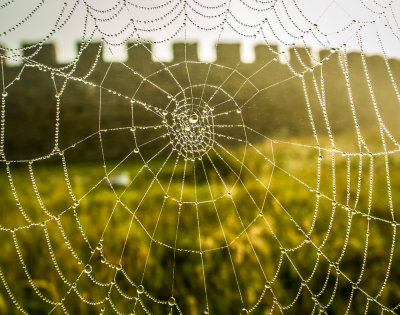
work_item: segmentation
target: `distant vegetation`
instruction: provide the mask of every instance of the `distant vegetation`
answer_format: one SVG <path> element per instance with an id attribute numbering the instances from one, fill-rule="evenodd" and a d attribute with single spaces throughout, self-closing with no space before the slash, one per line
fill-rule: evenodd
<path id="1" fill-rule="evenodd" d="M 279 273 L 271 286 L 282 305 L 291 302 L 302 282 L 287 258 L 292 260 L 299 272 L 306 278 L 314 273 L 307 285 L 316 295 L 329 273 L 327 287 L 317 300 L 327 304 L 334 289 L 337 273 L 327 260 L 339 263 L 340 271 L 355 282 L 360 275 L 367 229 L 367 216 L 370 171 L 369 158 L 363 159 L 360 195 L 357 203 L 357 175 L 352 177 L 348 204 L 356 209 L 352 217 L 348 245 L 340 259 L 345 242 L 350 212 L 344 207 L 347 203 L 346 159 L 336 154 L 337 205 L 331 231 L 327 230 L 332 213 L 332 175 L 331 153 L 323 153 L 319 210 L 310 240 L 319 247 L 328 234 L 319 264 L 316 250 L 298 230 L 287 214 L 291 215 L 304 231 L 310 231 L 318 195 L 275 167 L 270 187 L 271 195 L 247 172 L 243 172 L 242 179 L 249 195 L 239 182 L 233 190 L 233 197 L 245 225 L 251 224 L 248 234 L 269 280 L 274 278 L 281 252 L 280 247 L 293 248 L 303 243 L 303 248 L 285 253 Z M 105 181 L 95 186 L 104 176 L 102 163 L 74 163 L 67 165 L 74 193 L 78 199 L 85 196 L 77 207 L 76 212 L 91 245 L 96 245 L 119 195 L 122 203 L 132 210 L 136 208 L 150 182 L 148 173 L 141 173 L 124 194 L 124 188 L 116 188 L 115 193 Z M 209 304 L 213 314 L 234 314 L 241 306 L 227 250 L 221 248 L 225 243 L 213 206 L 199 205 L 199 217 L 202 239 Z M 246 306 L 254 305 L 262 292 L 265 281 L 229 198 L 224 197 L 217 202 L 217 207 L 228 241 Z M 60 299 L 67 288 L 58 275 L 51 260 L 42 226 L 16 231 L 23 256 L 35 283 L 44 295 L 55 300 Z M 149 237 L 144 232 L 143 227 L 152 231 L 164 199 L 164 192 L 155 183 L 136 213 L 141 225 L 134 219 L 129 241 L 122 260 L 123 268 L 136 284 L 140 281 L 149 246 Z M 82 236 L 74 217 L 74 211 L 70 209 L 61 216 L 59 223 L 53 220 L 45 223 L 60 268 L 68 281 L 74 281 L 83 268 L 72 255 L 65 245 L 59 230 L 60 223 L 81 261 L 87 261 L 90 251 Z M 175 279 L 175 297 L 184 314 L 201 313 L 205 306 L 201 264 L 198 253 L 177 252 Z M 359 286 L 374 297 L 382 285 L 388 266 L 393 229 L 390 224 L 372 218 L 365 271 Z M 23 273 L 9 232 L 0 232 L 3 243 L 0 261 L 7 280 L 19 302 L 33 314 L 47 313 L 51 309 L 36 296 Z M 34 172 L 43 203 L 50 212 L 55 215 L 74 205 L 66 187 L 61 166 L 58 162 L 51 166 L 41 163 L 34 163 Z M 163 245 L 153 243 L 143 284 L 147 292 L 160 299 L 168 300 L 171 289 L 173 250 Z M 318 150 L 299 148 L 283 144 L 274 144 L 276 164 L 311 186 L 315 187 Z M 130 221 L 130 213 L 119 203 L 104 236 L 103 251 L 111 267 L 117 264 Z M 36 223 L 47 219 L 33 193 L 27 165 L 12 165 L 11 169 L 21 204 Z M 375 157 L 374 162 L 374 173 L 372 216 L 390 221 L 383 157 Z M 25 224 L 12 196 L 3 166 L 0 180 L 2 225 L 6 227 L 20 226 Z M 183 207 L 180 222 L 178 248 L 198 249 L 196 211 L 192 203 Z M 174 246 L 177 215 L 177 203 L 168 198 L 154 238 L 170 246 Z M 398 255 L 396 250 L 389 278 L 379 302 L 392 307 L 398 303 L 400 294 Z M 329 313 L 340 314 L 345 313 L 351 289 L 348 280 L 339 274 L 339 281 Z M 173 171 L 173 158 L 160 172 L 160 181 L 165 186 L 171 176 L 175 174 L 169 193 L 172 197 L 180 195 L 183 173 L 183 162 Z M 246 162 L 264 184 L 269 182 L 272 166 L 253 151 L 248 151 Z M 94 284 L 84 273 L 78 283 L 77 289 L 86 299 L 98 301 L 105 297 L 107 290 Z M 93 269 L 91 276 L 98 281 L 111 283 L 116 270 L 102 264 L 100 252 L 95 250 L 92 261 Z M 71 293 L 64 303 L 72 314 L 97 314 L 103 305 L 91 306 L 80 302 L 75 293 Z M 304 287 L 293 309 L 303 314 L 310 314 L 313 304 L 310 292 Z M 210 198 L 206 182 L 201 180 L 205 175 L 200 162 L 195 163 L 199 180 L 195 186 L 199 200 Z M 352 314 L 363 314 L 367 297 L 356 289 L 350 310 Z M 393 192 L 400 191 L 400 160 L 393 158 L 390 162 Z M 214 196 L 225 193 L 225 189 L 216 177 L 212 167 L 205 167 Z M 121 297 L 114 287 L 110 295 L 120 310 L 131 311 L 135 303 Z M 189 164 L 185 180 L 184 195 L 186 200 L 194 196 L 193 168 Z M 115 282 L 128 296 L 136 296 L 136 288 L 128 283 L 121 273 L 117 273 Z M 170 307 L 154 303 L 143 294 L 142 300 L 148 309 L 156 314 L 166 313 Z M 273 306 L 273 298 L 268 290 L 254 313 L 259 314 Z M 0 310 L 2 314 L 14 313 L 2 285 Z M 131 161 L 119 167 L 134 176 L 141 167 L 141 163 Z M 265 197 L 262 218 L 250 198 L 249 193 L 260 207 Z M 351 164 L 354 174 L 358 174 L 359 158 L 353 158 Z M 162 165 L 162 159 L 157 159 L 148 165 L 154 171 Z M 380 308 L 371 301 L 369 310 L 375 314 Z M 259 148 L 267 155 L 270 144 L 266 143 Z M 227 183 L 233 183 L 232 172 L 224 177 Z M 399 205 L 398 194 L 393 194 L 393 203 Z M 269 228 L 274 231 L 282 244 L 277 243 Z M 139 305 L 135 308 L 138 315 L 143 313 Z M 107 302 L 106 313 L 112 310 Z M 217 169 L 224 171 L 222 164 Z"/>

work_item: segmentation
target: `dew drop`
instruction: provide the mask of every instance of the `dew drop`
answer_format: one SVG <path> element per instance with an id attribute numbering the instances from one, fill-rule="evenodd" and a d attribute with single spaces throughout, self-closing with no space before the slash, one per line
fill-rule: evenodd
<path id="1" fill-rule="evenodd" d="M 92 266 L 90 264 L 86 264 L 88 265 L 85 265 L 85 267 L 84 271 L 86 274 L 90 274 L 92 271 Z"/>
<path id="2" fill-rule="evenodd" d="M 192 114 L 189 118 L 189 122 L 193 124 L 197 122 L 198 122 L 198 115 L 196 114 Z"/>
<path id="3" fill-rule="evenodd" d="M 245 308 L 243 308 L 240 313 L 242 315 L 248 314 L 248 310 Z"/>
<path id="4" fill-rule="evenodd" d="M 143 285 L 138 285 L 137 288 L 137 292 L 138 294 L 142 294 L 144 292 L 144 288 Z"/>
<path id="5" fill-rule="evenodd" d="M 137 148 L 135 148 L 134 151 L 134 153 L 139 153 L 139 149 Z"/>
<path id="6" fill-rule="evenodd" d="M 174 297 L 170 297 L 168 301 L 168 304 L 171 306 L 175 305 L 176 302 Z"/>

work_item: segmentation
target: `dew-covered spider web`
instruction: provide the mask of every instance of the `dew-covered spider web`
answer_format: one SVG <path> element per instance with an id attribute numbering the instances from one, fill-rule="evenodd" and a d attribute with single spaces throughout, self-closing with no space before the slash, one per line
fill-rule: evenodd
<path id="1" fill-rule="evenodd" d="M 112 1 L 68 0 L 63 2 L 6 0 L 0 1 L 2 93 L 0 147 L 0 249 L 0 313 L 51 314 L 294 314 L 400 314 L 400 257 L 399 234 L 400 178 L 400 53 L 400 6 L 397 1 L 353 0 L 312 1 L 296 0 L 116 0 Z M 62 49 L 75 40 L 77 49 L 71 59 L 61 61 Z"/>

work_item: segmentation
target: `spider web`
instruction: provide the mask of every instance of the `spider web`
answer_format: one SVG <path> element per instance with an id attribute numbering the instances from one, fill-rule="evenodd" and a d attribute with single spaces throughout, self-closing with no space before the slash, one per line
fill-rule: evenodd
<path id="1" fill-rule="evenodd" d="M 39 19 L 46 32 L 40 42 L 20 48 L 1 48 L 3 82 L 0 147 L 3 180 L 7 188 L 1 223 L 2 252 L 0 278 L 9 302 L 22 313 L 199 313 L 212 314 L 235 313 L 399 313 L 398 195 L 399 183 L 399 65 L 385 50 L 392 42 L 399 43 L 398 5 L 393 1 L 358 1 L 348 5 L 343 1 L 316 2 L 314 10 L 308 12 L 302 1 L 156 1 L 116 1 L 105 4 L 87 1 L 67 1 L 53 8 L 44 0 L 23 8 L 21 1 L 12 0 L 1 3 L 3 14 L 16 7 L 18 13 L 9 24 L 2 27 L 2 37 L 13 37 L 20 29 L 29 28 L 41 10 L 53 10 L 48 22 Z M 81 42 L 75 60 L 65 65 L 52 64 L 45 53 L 46 44 L 75 21 L 75 15 L 82 15 Z M 259 43 L 253 64 L 243 63 L 234 53 L 239 46 L 223 43 L 231 35 Z M 198 61 L 192 38 L 204 33 L 215 41 L 216 62 Z M 51 136 L 51 146 L 32 144 L 28 135 L 34 131 L 18 122 L 26 111 L 35 114 L 29 119 Z M 151 45 L 168 44 L 181 37 L 172 62 L 161 61 L 153 52 Z M 102 50 L 128 45 L 128 61 L 103 62 Z M 32 101 L 32 89 L 40 89 L 42 81 L 51 86 L 52 94 L 40 94 L 40 101 Z M 367 52 L 372 40 L 377 45 L 380 56 L 370 57 Z M 21 98 L 32 107 L 23 107 L 23 114 L 12 100 Z M 322 50 L 318 57 L 305 47 L 317 44 Z M 20 68 L 8 67 L 8 61 L 23 59 Z M 43 104 L 49 104 L 51 116 L 41 115 Z M 82 166 L 80 159 L 101 160 Z M 79 113 L 70 114 L 78 102 L 81 107 Z"/>

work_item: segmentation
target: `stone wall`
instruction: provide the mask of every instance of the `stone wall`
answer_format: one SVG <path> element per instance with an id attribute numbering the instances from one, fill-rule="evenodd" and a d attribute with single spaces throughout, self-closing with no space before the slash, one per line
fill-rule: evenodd
<path id="1" fill-rule="evenodd" d="M 206 78 L 209 85 L 222 86 L 242 108 L 242 115 L 246 125 L 266 136 L 274 138 L 305 137 L 312 136 L 312 132 L 302 80 L 296 73 L 303 72 L 312 111 L 318 134 L 327 135 L 327 127 L 321 100 L 325 104 L 330 126 L 334 134 L 347 134 L 355 136 L 355 125 L 345 77 L 339 62 L 339 53 L 323 50 L 319 52 L 320 60 L 324 60 L 322 67 L 313 63 L 305 47 L 292 48 L 289 52 L 290 64 L 282 63 L 276 59 L 277 46 L 255 46 L 255 61 L 249 64 L 240 62 L 240 44 L 218 44 L 215 63 L 225 67 L 217 67 L 198 62 L 197 43 L 190 43 L 185 47 L 181 42 L 173 45 L 174 58 L 170 63 L 153 62 L 150 44 L 128 45 L 128 60 L 124 63 L 108 63 L 102 60 L 102 44 L 90 43 L 83 51 L 60 99 L 60 125 L 59 142 L 61 151 L 75 143 L 80 149 L 70 150 L 71 158 L 102 159 L 98 134 L 100 121 L 101 129 L 125 128 L 132 125 L 132 114 L 129 100 L 109 92 L 111 90 L 147 103 L 157 108 L 164 108 L 166 103 L 165 94 L 141 78 L 157 73 L 149 77 L 152 82 L 171 94 L 180 92 L 176 80 L 184 87 L 203 84 Z M 30 159 L 48 154 L 54 149 L 55 127 L 57 114 L 55 85 L 61 87 L 70 68 L 62 69 L 67 65 L 57 64 L 55 50 L 52 45 L 44 45 L 38 53 L 33 50 L 25 50 L 25 65 L 4 68 L 5 82 L 9 82 L 20 76 L 7 90 L 6 108 L 5 151 L 7 159 Z M 400 106 L 384 59 L 380 56 L 367 56 L 366 61 L 376 103 L 385 124 L 395 137 L 399 135 Z M 347 56 L 352 95 L 360 128 L 368 133 L 379 133 L 379 127 L 376 112 L 367 81 L 360 52 L 351 52 Z M 111 143 L 106 151 L 107 158 L 117 158 L 132 149 L 133 139 L 128 129 L 104 135 L 102 141 Z M 152 125 L 160 124 L 145 110 L 138 108 L 133 115 L 135 124 Z M 388 63 L 395 83 L 400 87 L 400 60 L 389 59 Z M 322 91 L 321 75 L 324 87 L 323 100 L 318 95 L 317 90 Z M 263 140 L 253 135 L 247 134 L 249 141 Z M 80 78 L 95 83 L 96 87 L 80 82 Z M 37 66 L 36 62 L 48 65 L 48 69 Z M 315 65 L 313 73 L 305 70 Z M 184 60 L 194 61 L 186 66 Z M 317 89 L 312 78 L 316 78 Z M 76 143 L 87 137 L 81 144 Z M 50 75 L 54 72 L 54 81 Z M 169 67 L 170 72 L 164 70 Z"/>

